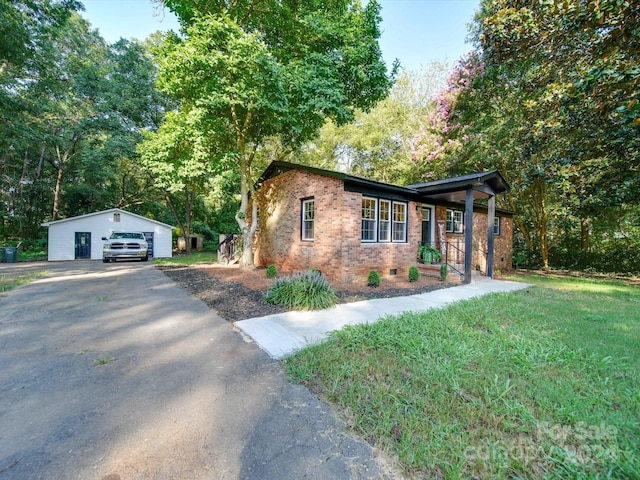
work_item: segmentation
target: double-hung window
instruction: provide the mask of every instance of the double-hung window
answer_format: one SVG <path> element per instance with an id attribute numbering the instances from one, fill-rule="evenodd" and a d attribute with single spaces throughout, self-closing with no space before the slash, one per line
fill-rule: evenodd
<path id="1" fill-rule="evenodd" d="M 407 203 L 368 197 L 362 197 L 361 241 L 366 242 L 406 242 L 407 234 Z"/>
<path id="2" fill-rule="evenodd" d="M 302 220 L 301 237 L 303 241 L 314 241 L 314 232 L 315 210 L 315 202 L 313 198 L 309 199 L 302 200 Z"/>
<path id="3" fill-rule="evenodd" d="M 387 200 L 379 199 L 379 225 L 378 242 L 387 242 L 391 241 L 391 201 Z"/>
<path id="4" fill-rule="evenodd" d="M 393 202 L 393 230 L 392 234 L 394 242 L 406 242 L 407 209 L 407 205 L 405 203 Z"/>
<path id="5" fill-rule="evenodd" d="M 501 233 L 501 217 L 495 217 L 494 220 L 494 225 L 493 229 L 494 231 L 494 235 L 500 235 Z"/>
<path id="6" fill-rule="evenodd" d="M 463 212 L 459 210 L 447 209 L 446 214 L 446 232 L 453 233 L 463 233 L 464 226 L 463 221 Z"/>
<path id="7" fill-rule="evenodd" d="M 377 200 L 373 198 L 368 198 L 364 197 L 362 200 L 362 213 L 361 236 L 362 241 L 367 242 L 375 242 L 376 240 L 377 207 Z"/>

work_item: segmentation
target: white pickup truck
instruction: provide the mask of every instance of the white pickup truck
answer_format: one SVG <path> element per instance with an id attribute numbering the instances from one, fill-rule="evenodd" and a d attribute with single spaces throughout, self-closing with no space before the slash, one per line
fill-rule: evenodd
<path id="1" fill-rule="evenodd" d="M 118 259 L 139 259 L 142 261 L 148 261 L 148 244 L 143 233 L 139 232 L 113 232 L 109 238 L 103 237 L 102 240 L 107 242 L 103 246 L 103 263 L 114 262 Z"/>

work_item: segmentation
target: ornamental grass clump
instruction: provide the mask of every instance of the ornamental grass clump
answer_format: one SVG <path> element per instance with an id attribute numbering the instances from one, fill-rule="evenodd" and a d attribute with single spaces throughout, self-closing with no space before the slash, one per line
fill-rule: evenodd
<path id="1" fill-rule="evenodd" d="M 264 300 L 270 304 L 277 304 L 289 308 L 300 310 L 316 310 L 329 308 L 333 306 L 338 302 L 338 298 L 326 279 L 323 277 L 321 273 L 316 270 L 314 271 L 308 271 L 276 279 L 265 295 Z"/>

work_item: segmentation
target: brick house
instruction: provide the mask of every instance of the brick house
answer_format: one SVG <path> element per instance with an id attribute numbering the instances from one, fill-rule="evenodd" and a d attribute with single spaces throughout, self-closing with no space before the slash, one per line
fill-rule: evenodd
<path id="1" fill-rule="evenodd" d="M 316 268 L 330 279 L 348 282 L 365 277 L 372 268 L 383 274 L 406 274 L 411 265 L 416 265 L 418 248 L 422 244 L 431 244 L 443 254 L 442 262 L 448 263 L 451 271 L 457 271 L 466 282 L 470 281 L 472 269 L 479 269 L 492 277 L 495 269 L 510 270 L 513 228 L 512 213 L 495 208 L 495 196 L 508 191 L 509 187 L 498 171 L 491 171 L 403 187 L 387 184 L 333 171 L 276 161 L 269 166 L 261 178 L 256 196 L 259 210 L 259 224 L 255 242 L 255 264 L 259 266 L 274 264 L 282 271 L 291 272 Z M 486 203 L 474 203 L 482 198 Z"/>

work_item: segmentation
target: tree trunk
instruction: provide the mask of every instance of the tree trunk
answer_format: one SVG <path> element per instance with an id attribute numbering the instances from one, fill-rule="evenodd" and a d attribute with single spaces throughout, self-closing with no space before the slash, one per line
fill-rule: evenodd
<path id="1" fill-rule="evenodd" d="M 74 134 L 67 149 L 62 155 L 58 146 L 56 147 L 57 165 L 51 162 L 58 169 L 54 194 L 52 210 L 52 221 L 57 220 L 59 212 L 59 206 L 65 167 L 69 159 L 72 155 L 77 139 L 76 135 Z"/>
<path id="2" fill-rule="evenodd" d="M 60 161 L 58 165 L 58 170 L 57 174 L 53 200 L 52 213 L 52 221 L 57 220 L 59 211 L 59 205 L 61 189 L 63 178 L 64 166 L 64 162 Z"/>
<path id="3" fill-rule="evenodd" d="M 234 105 L 232 105 L 231 111 L 236 134 L 237 149 L 240 155 L 241 199 L 241 203 L 240 208 L 235 217 L 240 229 L 242 236 L 242 256 L 240 260 L 240 264 L 241 268 L 254 268 L 253 247 L 253 239 L 257 226 L 257 205 L 255 201 L 252 202 L 252 207 L 251 226 L 247 221 L 247 213 L 250 195 L 255 199 L 254 191 L 251 174 L 251 166 L 257 150 L 258 144 L 254 144 L 251 152 L 247 153 L 246 137 L 253 117 L 253 113 L 250 109 L 245 116 L 244 121 L 241 121 Z"/>
<path id="4" fill-rule="evenodd" d="M 546 208 L 546 184 L 544 178 L 536 178 L 533 183 L 531 188 L 532 198 L 532 202 L 536 217 L 537 228 L 539 233 L 539 245 L 542 262 L 542 266 L 543 270 L 549 270 L 549 250 L 548 227 L 548 220 Z"/>
<path id="5" fill-rule="evenodd" d="M 590 220 L 587 218 L 583 218 L 580 220 L 581 232 L 581 238 L 580 236 L 581 244 L 581 252 L 588 252 L 590 245 Z"/>
<path id="6" fill-rule="evenodd" d="M 186 237 L 184 237 L 186 228 L 181 218 L 178 214 L 174 204 L 170 196 L 167 191 L 163 189 L 162 191 L 166 201 L 167 205 L 171 211 L 182 233 L 186 243 L 185 248 L 190 248 L 190 242 L 186 241 Z"/>
<path id="7" fill-rule="evenodd" d="M 191 252 L 191 223 L 192 211 L 193 193 L 189 191 L 188 187 L 185 186 L 185 218 L 183 234 L 185 241 L 185 249 L 188 254 L 192 253 Z"/>
<path id="8" fill-rule="evenodd" d="M 240 266 L 243 268 L 254 268 L 253 245 L 253 237 L 256 229 L 257 205 L 255 201 L 251 204 L 252 210 L 251 221 L 251 226 L 247 221 L 247 214 L 249 203 L 249 197 L 253 190 L 249 185 L 251 179 L 249 169 L 246 164 L 241 167 L 241 203 L 240 208 L 236 216 L 236 220 L 240 228 L 242 235 L 242 256 L 240 260 Z"/>

